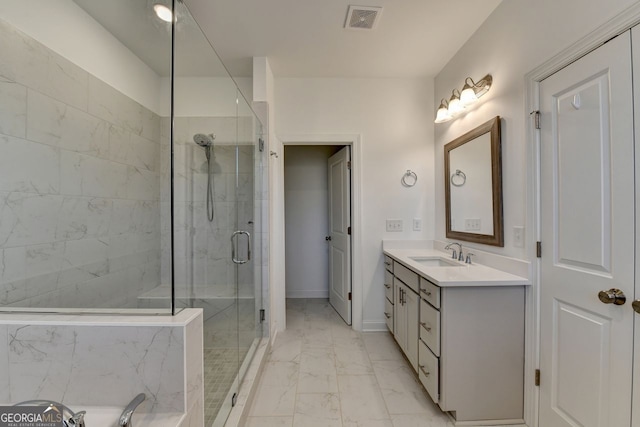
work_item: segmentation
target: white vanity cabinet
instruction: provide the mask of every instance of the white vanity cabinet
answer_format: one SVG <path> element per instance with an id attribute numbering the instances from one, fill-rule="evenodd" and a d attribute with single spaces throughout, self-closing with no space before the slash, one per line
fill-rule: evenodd
<path id="1" fill-rule="evenodd" d="M 495 424 L 504 423 L 521 423 L 523 418 L 524 384 L 524 286 L 498 287 L 485 286 L 481 287 L 452 287 L 440 288 L 440 306 L 439 311 L 423 299 L 421 303 L 420 317 L 421 323 L 420 341 L 419 378 L 435 402 L 445 411 L 449 412 L 457 422 L 470 422 L 490 420 Z"/>
<path id="2" fill-rule="evenodd" d="M 524 395 L 524 341 L 525 287 L 484 284 L 465 286 L 459 283 L 451 286 L 439 286 L 395 258 L 392 263 L 394 326 L 394 337 L 414 369 L 427 392 L 443 411 L 448 412 L 456 425 L 494 425 L 523 423 Z"/>

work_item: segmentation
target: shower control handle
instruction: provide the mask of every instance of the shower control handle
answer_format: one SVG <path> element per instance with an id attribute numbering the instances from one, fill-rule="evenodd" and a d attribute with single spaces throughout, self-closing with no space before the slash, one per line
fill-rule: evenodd
<path id="1" fill-rule="evenodd" d="M 248 263 L 251 259 L 251 236 L 248 231 L 238 230 L 232 234 L 231 238 L 232 256 L 232 261 L 236 264 L 243 264 Z M 241 235 L 247 235 L 247 259 L 243 260 L 243 259 L 236 259 L 235 237 Z"/>

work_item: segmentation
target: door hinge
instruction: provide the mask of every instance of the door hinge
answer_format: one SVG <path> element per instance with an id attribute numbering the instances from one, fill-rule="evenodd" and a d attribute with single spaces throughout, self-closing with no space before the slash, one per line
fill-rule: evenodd
<path id="1" fill-rule="evenodd" d="M 347 169 L 351 170 L 351 161 L 347 161 Z"/>
<path id="2" fill-rule="evenodd" d="M 535 371 L 535 378 L 534 383 L 535 381 L 535 386 L 540 386 L 540 371 L 541 370 L 537 369 Z"/>
<path id="3" fill-rule="evenodd" d="M 263 138 L 259 138 L 259 142 L 258 147 L 260 152 L 263 152 L 264 150 L 264 140 Z"/>
<path id="4" fill-rule="evenodd" d="M 539 240 L 537 243 L 536 241 L 536 256 L 537 258 L 541 258 L 541 254 L 542 250 L 541 243 Z"/>
<path id="5" fill-rule="evenodd" d="M 232 397 L 232 407 L 236 407 L 235 406 L 237 402 L 237 393 L 234 393 Z"/>
<path id="6" fill-rule="evenodd" d="M 260 309 L 259 311 L 259 315 L 260 323 L 264 322 L 266 317 L 266 314 L 265 309 Z"/>
<path id="7" fill-rule="evenodd" d="M 351 301 L 352 299 L 352 294 L 350 291 L 348 294 L 348 300 Z"/>
<path id="8" fill-rule="evenodd" d="M 533 111 L 530 113 L 533 117 L 535 129 L 541 129 L 541 115 L 540 111 Z"/>
<path id="9" fill-rule="evenodd" d="M 347 229 L 347 234 L 350 235 L 351 235 L 351 227 L 350 225 Z"/>

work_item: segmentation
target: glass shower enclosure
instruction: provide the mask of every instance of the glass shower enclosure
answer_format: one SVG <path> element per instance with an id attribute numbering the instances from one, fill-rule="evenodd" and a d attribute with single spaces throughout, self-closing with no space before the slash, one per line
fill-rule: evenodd
<path id="1" fill-rule="evenodd" d="M 247 367 L 263 334 L 262 309 L 265 228 L 261 221 L 267 204 L 264 198 L 265 154 L 261 149 L 262 126 L 245 97 L 251 97 L 251 79 L 232 79 L 183 2 L 168 0 L 3 0 L 0 4 L 0 234 L 0 311 L 109 313 L 170 315 L 188 306 L 204 310 L 205 425 L 224 425 Z M 164 21 L 157 10 L 162 5 L 171 13 Z"/>

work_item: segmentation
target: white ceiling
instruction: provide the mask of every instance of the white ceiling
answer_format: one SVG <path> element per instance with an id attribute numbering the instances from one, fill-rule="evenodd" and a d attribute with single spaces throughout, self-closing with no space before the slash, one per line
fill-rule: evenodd
<path id="1" fill-rule="evenodd" d="M 502 0 L 225 0 L 184 0 L 233 77 L 251 77 L 253 56 L 267 56 L 276 77 L 349 77 L 370 78 L 435 76 L 486 19 Z M 161 76 L 169 75 L 169 56 L 170 28 L 152 15 L 151 5 L 161 0 L 73 0 Z M 178 27 L 179 57 L 176 62 L 178 75 L 204 76 L 224 76 L 224 69 L 194 24 L 188 22 Z M 383 6 L 376 30 L 348 30 L 343 28 L 349 4 L 364 6 Z"/>
<path id="2" fill-rule="evenodd" d="M 224 62 L 234 76 L 251 76 L 252 56 L 267 56 L 276 77 L 400 77 L 435 76 L 494 10 L 501 0 L 184 0 L 187 5 Z M 343 29 L 349 4 L 364 6 L 383 6 L 383 11 L 377 28 L 369 31 Z"/>

